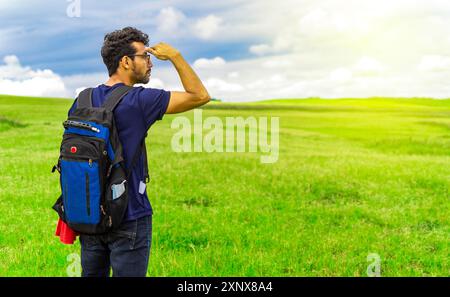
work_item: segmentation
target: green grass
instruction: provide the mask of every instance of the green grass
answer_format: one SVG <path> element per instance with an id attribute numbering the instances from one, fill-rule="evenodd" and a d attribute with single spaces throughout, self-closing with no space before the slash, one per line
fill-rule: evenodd
<path id="1" fill-rule="evenodd" d="M 278 163 L 260 164 L 261 153 L 175 153 L 170 149 L 171 137 L 176 131 L 169 127 L 175 115 L 169 115 L 152 127 L 147 140 L 152 181 L 147 190 L 154 210 L 153 239 L 148 276 L 366 276 L 368 253 L 377 253 L 381 258 L 381 276 L 449 276 L 450 192 L 450 100 L 373 98 L 332 100 L 311 99 L 303 100 L 275 100 L 244 104 L 210 103 L 203 111 L 203 116 L 256 116 L 280 116 L 280 149 Z M 0 96 L 0 171 L 2 176 L 0 191 L 0 276 L 65 276 L 69 253 L 79 253 L 79 243 L 64 246 L 54 234 L 57 216 L 51 207 L 59 194 L 58 175 L 49 173 L 57 158 L 65 119 L 72 100 Z M 192 118 L 193 112 L 183 114 Z"/>

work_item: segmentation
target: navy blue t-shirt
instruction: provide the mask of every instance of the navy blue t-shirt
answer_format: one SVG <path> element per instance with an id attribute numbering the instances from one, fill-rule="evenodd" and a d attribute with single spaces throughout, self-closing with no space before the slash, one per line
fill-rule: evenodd
<path id="1" fill-rule="evenodd" d="M 140 87 L 133 87 L 125 96 L 117 106 L 114 111 L 115 120 L 116 126 L 123 149 L 123 155 L 127 168 L 130 168 L 133 156 L 137 148 L 141 146 L 141 141 L 147 131 L 157 120 L 161 120 L 167 109 L 170 97 L 170 92 L 165 90 Z M 152 208 L 145 189 L 143 194 L 139 194 L 139 185 L 142 180 L 144 183 L 144 159 L 142 153 L 140 158 L 133 168 L 129 181 L 129 202 L 125 217 L 125 221 L 133 220 L 145 216 L 152 214 Z M 110 92 L 124 83 L 119 83 L 112 86 L 107 86 L 103 84 L 93 89 L 92 96 L 92 106 L 97 108 L 101 106 Z M 77 105 L 75 101 L 68 113 L 69 116 L 75 109 Z"/>

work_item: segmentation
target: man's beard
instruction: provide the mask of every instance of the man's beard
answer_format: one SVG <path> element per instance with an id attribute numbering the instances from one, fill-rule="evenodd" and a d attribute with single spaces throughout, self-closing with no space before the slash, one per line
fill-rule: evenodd
<path id="1" fill-rule="evenodd" d="M 150 78 L 150 76 L 146 75 L 142 77 L 140 77 L 138 78 L 136 83 L 141 84 L 147 84 L 149 82 Z"/>
<path id="2" fill-rule="evenodd" d="M 149 72 L 147 72 L 143 75 L 135 73 L 134 72 L 136 79 L 136 84 L 147 84 L 149 82 L 150 78 Z"/>

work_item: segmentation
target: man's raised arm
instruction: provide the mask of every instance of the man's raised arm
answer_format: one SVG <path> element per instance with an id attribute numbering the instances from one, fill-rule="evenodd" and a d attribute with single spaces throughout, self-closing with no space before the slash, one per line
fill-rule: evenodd
<path id="1" fill-rule="evenodd" d="M 191 67 L 185 60 L 179 51 L 165 43 L 158 43 L 157 45 L 147 48 L 146 50 L 160 60 L 169 60 L 172 62 L 178 73 L 184 88 L 185 92 L 170 91 L 171 94 L 169 104 L 166 113 L 170 114 L 183 112 L 197 107 L 207 103 L 210 99 L 210 96 L 197 75 Z"/>

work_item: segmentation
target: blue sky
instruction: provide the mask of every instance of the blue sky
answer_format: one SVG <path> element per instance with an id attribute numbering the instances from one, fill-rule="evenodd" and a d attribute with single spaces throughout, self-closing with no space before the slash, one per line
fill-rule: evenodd
<path id="1" fill-rule="evenodd" d="M 175 46 L 194 68 L 213 96 L 228 101 L 248 101 L 275 98 L 301 98 L 317 96 L 326 98 L 379 96 L 448 98 L 450 91 L 450 2 L 442 0 L 378 0 L 293 0 L 165 1 L 123 1 L 51 0 L 46 1 L 28 0 L 0 1 L 0 93 L 71 98 L 82 88 L 103 83 L 106 79 L 106 69 L 100 57 L 100 50 L 105 33 L 127 26 L 135 26 L 150 35 L 150 45 L 163 41 Z M 182 90 L 179 79 L 170 62 L 154 60 L 155 65 L 149 87 Z"/>
<path id="2" fill-rule="evenodd" d="M 156 20 L 162 9 L 176 6 L 179 11 L 193 19 L 199 18 L 227 10 L 244 1 L 229 1 L 226 5 L 208 6 L 192 5 L 192 1 L 92 1 L 80 0 L 80 16 L 68 17 L 67 10 L 72 2 L 75 6 L 75 1 L 54 0 L 46 1 L 19 1 L 6 5 L 4 10 L 0 11 L 1 27 L 9 33 L 8 43 L 0 47 L 0 56 L 11 54 L 18 56 L 22 64 L 37 68 L 48 68 L 62 75 L 67 75 L 86 72 L 96 72 L 105 70 L 99 54 L 102 41 L 105 33 L 127 26 L 135 26 L 150 35 L 151 43 L 166 41 L 179 48 L 183 49 L 184 56 L 189 61 L 194 61 L 197 57 L 222 56 L 228 60 L 241 59 L 251 56 L 247 49 L 252 43 L 258 42 L 258 36 L 247 40 L 225 41 L 218 39 L 205 39 L 197 38 L 187 35 L 179 35 L 173 39 L 171 32 L 159 32 Z"/>

